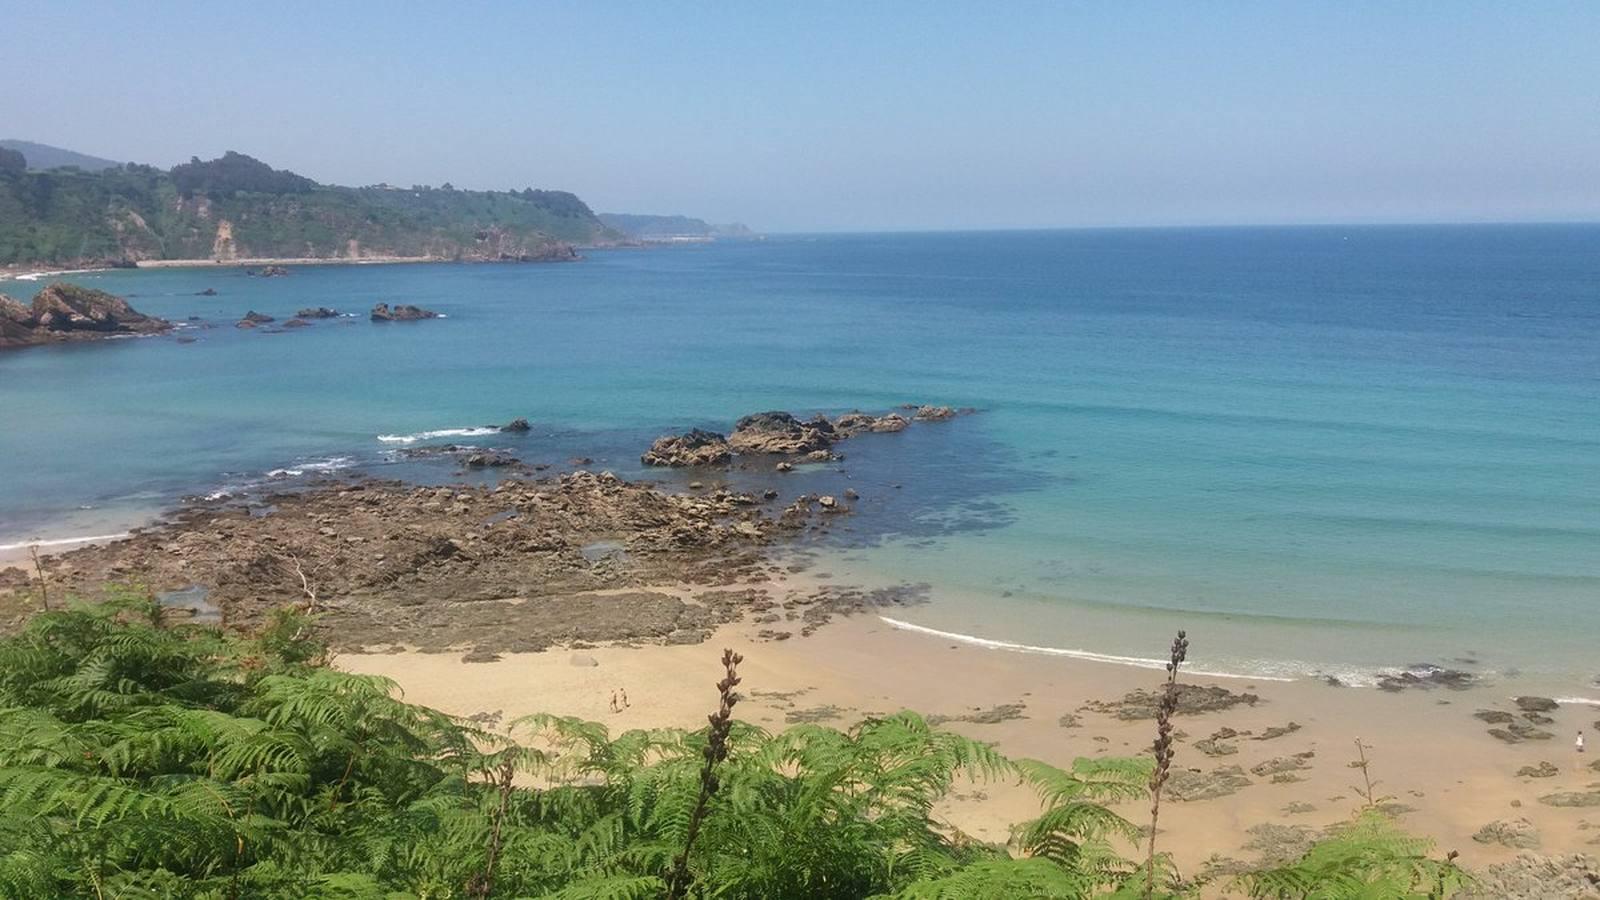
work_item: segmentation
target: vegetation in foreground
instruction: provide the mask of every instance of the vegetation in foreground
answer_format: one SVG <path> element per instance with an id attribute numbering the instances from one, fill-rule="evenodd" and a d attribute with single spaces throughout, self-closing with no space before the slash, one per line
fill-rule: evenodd
<path id="1" fill-rule="evenodd" d="M 983 743 L 936 730 L 914 712 L 870 720 L 845 732 L 806 724 L 775 735 L 732 719 L 739 658 L 727 653 L 718 707 L 707 729 L 632 731 L 612 737 L 601 724 L 540 714 L 513 722 L 508 736 L 398 699 L 392 682 L 332 671 L 306 620 L 286 611 L 263 633 L 245 638 L 207 627 L 165 624 L 154 601 L 132 598 L 41 613 L 18 635 L 0 641 L 0 896 L 128 898 L 606 898 L 685 897 L 770 898 L 1171 897 L 1193 894 L 1158 853 L 1123 856 L 1140 843 L 1141 831 L 1108 806 L 1160 790 L 1156 764 L 1138 759 L 1079 759 L 1068 768 L 1005 758 Z M 1446 897 L 1466 880 L 1462 872 L 1371 810 L 1288 866 L 1244 874 L 1210 887 L 1256 897 Z M 1021 779 L 1039 791 L 1043 815 L 1016 827 L 1009 847 L 977 843 L 941 820 L 934 809 L 960 779 Z"/>

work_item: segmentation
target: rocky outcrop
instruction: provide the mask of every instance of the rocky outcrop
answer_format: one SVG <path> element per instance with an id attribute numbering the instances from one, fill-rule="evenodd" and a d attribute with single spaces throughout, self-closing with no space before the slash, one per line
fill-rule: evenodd
<path id="1" fill-rule="evenodd" d="M 857 410 L 832 418 L 819 414 L 803 420 L 786 411 L 768 411 L 745 416 L 736 422 L 733 432 L 725 437 L 718 433 L 697 429 L 681 434 L 671 434 L 660 436 L 640 458 L 647 465 L 684 467 L 727 464 L 735 455 L 800 457 L 799 461 L 828 461 L 842 458 L 832 449 L 836 443 L 861 434 L 898 432 L 908 427 L 912 421 L 897 412 L 876 416 Z M 948 407 L 920 407 L 932 410 L 950 410 L 949 416 L 933 415 L 924 421 L 938 421 L 960 414 Z M 778 471 L 790 471 L 794 464 L 788 460 L 780 460 L 777 464 Z"/>
<path id="2" fill-rule="evenodd" d="M 258 277 L 281 277 L 289 275 L 289 270 L 281 265 L 267 265 L 258 270 L 247 270 L 246 274 Z"/>
<path id="3" fill-rule="evenodd" d="M 1513 820 L 1497 820 L 1482 827 L 1471 837 L 1478 843 L 1521 849 L 1530 849 L 1539 847 L 1541 842 L 1539 832 L 1526 817 Z"/>
<path id="4" fill-rule="evenodd" d="M 392 308 L 386 303 L 379 303 L 374 306 L 370 315 L 371 321 L 414 321 L 439 317 L 439 313 L 409 304 L 398 304 Z"/>
<path id="5" fill-rule="evenodd" d="M 499 426 L 499 431 L 505 433 L 524 433 L 531 430 L 531 426 L 526 418 L 518 417 L 503 425 Z"/>
<path id="6" fill-rule="evenodd" d="M 656 439 L 651 446 L 641 457 L 641 462 L 646 465 L 669 467 L 691 467 L 727 464 L 733 457 L 728 439 L 719 433 L 698 429 L 693 429 L 680 435 L 666 435 Z"/>
<path id="7" fill-rule="evenodd" d="M 296 563 L 314 578 L 318 591 L 339 601 L 320 622 L 331 642 L 344 649 L 403 643 L 430 650 L 473 647 L 496 652 L 530 652 L 573 641 L 699 641 L 717 625 L 774 605 L 755 592 L 724 591 L 766 571 L 769 546 L 796 530 L 754 495 L 715 489 L 685 497 L 602 474 L 578 472 L 549 480 L 499 479 L 496 484 L 415 486 L 392 481 L 354 481 L 270 495 L 271 515 L 228 501 L 198 502 L 174 513 L 167 524 L 120 541 L 50 557 L 45 563 L 52 587 L 94 600 L 118 572 L 138 571 L 144 584 L 157 593 L 201 584 L 232 626 L 252 629 L 283 605 L 304 597 Z M 637 588 L 651 583 L 694 586 L 694 599 Z M 0 580 L 0 600 L 32 592 L 26 581 L 13 585 Z"/>
<path id="8" fill-rule="evenodd" d="M 246 314 L 236 325 L 237 328 L 246 329 L 258 327 L 260 325 L 274 322 L 276 318 L 250 310 Z"/>
<path id="9" fill-rule="evenodd" d="M 298 311 L 295 315 L 296 318 L 308 320 L 315 319 L 323 319 L 339 317 L 340 313 L 335 309 L 326 307 L 317 307 L 313 308 L 305 308 Z"/>
<path id="10" fill-rule="evenodd" d="M 1196 802 L 1230 795 L 1254 783 L 1239 766 L 1225 766 L 1208 773 L 1199 770 L 1181 769 L 1172 772 L 1167 787 L 1168 795 L 1179 802 Z"/>
<path id="11" fill-rule="evenodd" d="M 1464 900 L 1590 900 L 1600 895 L 1600 864 L 1591 856 L 1580 854 L 1551 857 L 1522 852 L 1514 861 L 1490 866 L 1484 871 L 1476 873 L 1475 883 L 1457 896 Z"/>
<path id="12" fill-rule="evenodd" d="M 0 295 L 0 348 L 128 335 L 165 333 L 173 328 L 170 322 L 138 312 L 121 298 L 105 292 L 60 282 L 45 287 L 27 306 L 11 298 Z"/>
<path id="13" fill-rule="evenodd" d="M 1176 715 L 1191 715 L 1222 711 L 1241 705 L 1253 706 L 1261 700 L 1258 695 L 1251 693 L 1235 693 L 1219 686 L 1187 684 L 1181 683 L 1176 686 Z M 1089 708 L 1114 715 L 1123 720 L 1139 720 L 1156 718 L 1164 695 L 1163 691 L 1141 689 L 1128 693 L 1119 701 L 1094 701 L 1088 704 Z"/>
<path id="14" fill-rule="evenodd" d="M 831 423 L 824 417 L 819 416 L 803 422 L 787 412 L 771 411 L 744 416 L 737 421 L 734 430 L 727 440 L 732 451 L 744 454 L 777 454 L 796 455 L 828 450 L 835 438 L 835 431 Z"/>

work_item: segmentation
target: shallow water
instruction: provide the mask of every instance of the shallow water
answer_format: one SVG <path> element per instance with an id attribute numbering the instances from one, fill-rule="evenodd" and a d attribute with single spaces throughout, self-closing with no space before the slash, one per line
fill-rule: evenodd
<path id="1" fill-rule="evenodd" d="M 902 614 L 913 624 L 1013 643 L 1157 657 L 1176 627 L 1189 627 L 1197 658 L 1211 668 L 1289 675 L 1469 658 L 1483 670 L 1528 672 L 1585 685 L 1600 669 L 1590 646 L 1600 624 L 1600 226 L 1237 229 L 837 236 L 592 254 L 582 264 L 298 267 L 288 278 L 253 279 L 231 270 L 157 270 L 73 276 L 186 325 L 193 344 L 159 337 L 0 355 L 0 543 L 112 532 L 181 497 L 301 480 L 344 467 L 439 481 L 451 470 L 398 459 L 396 449 L 455 442 L 507 448 L 526 459 L 557 464 L 581 454 L 625 476 L 638 475 L 637 455 L 655 433 L 694 425 L 725 430 L 738 414 L 762 409 L 879 410 L 913 400 L 979 407 L 980 415 L 843 444 L 843 465 L 808 468 L 793 484 L 863 495 L 821 565 L 842 579 L 930 581 L 936 602 Z M 362 314 L 280 334 L 231 327 L 249 308 L 285 319 L 299 307 L 324 305 Z M 422 304 L 447 319 L 373 325 L 363 315 L 377 301 Z M 518 415 L 536 424 L 528 436 L 478 430 Z M 11 283 L 0 290 L 25 298 L 44 283 Z"/>

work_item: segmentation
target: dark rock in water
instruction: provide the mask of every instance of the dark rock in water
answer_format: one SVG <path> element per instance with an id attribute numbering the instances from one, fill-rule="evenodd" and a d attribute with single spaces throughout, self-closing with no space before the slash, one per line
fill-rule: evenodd
<path id="1" fill-rule="evenodd" d="M 531 431 L 531 426 L 527 419 L 519 417 L 499 427 L 499 431 L 507 433 L 521 433 Z"/>
<path id="2" fill-rule="evenodd" d="M 296 318 L 312 320 L 313 319 L 321 319 L 334 318 L 340 315 L 338 311 L 334 309 L 326 307 L 316 307 L 312 308 L 304 308 L 296 312 Z"/>
<path id="3" fill-rule="evenodd" d="M 288 329 L 309 327 L 312 323 L 302 318 L 295 317 L 284 322 L 282 327 Z"/>
<path id="4" fill-rule="evenodd" d="M 1558 768 L 1548 761 L 1541 761 L 1538 766 L 1523 766 L 1517 771 L 1517 775 L 1522 777 L 1541 778 L 1553 777 L 1559 774 Z"/>
<path id="5" fill-rule="evenodd" d="M 956 410 L 948 406 L 935 406 L 926 405 L 918 407 L 914 414 L 913 418 L 919 421 L 941 421 L 953 418 L 957 415 Z"/>
<path id="6" fill-rule="evenodd" d="M 1235 693 L 1221 687 L 1179 683 L 1177 687 L 1177 715 L 1208 713 L 1225 710 L 1241 704 L 1253 706 L 1260 700 L 1259 696 L 1251 693 Z M 1121 701 L 1090 703 L 1090 707 L 1102 712 L 1112 713 L 1122 720 L 1155 719 L 1164 692 L 1157 690 L 1139 690 L 1127 694 Z"/>
<path id="7" fill-rule="evenodd" d="M 803 422 L 787 412 L 771 411 L 749 415 L 739 419 L 732 434 L 727 439 L 731 450 L 738 453 L 799 455 L 829 448 L 835 436 L 831 424 L 823 429 L 817 419 Z"/>
<path id="8" fill-rule="evenodd" d="M 467 456 L 463 464 L 470 468 L 482 468 L 491 467 L 495 468 L 519 465 L 521 461 L 507 454 L 496 452 L 479 452 Z"/>
<path id="9" fill-rule="evenodd" d="M 578 467 L 590 465 L 594 463 L 594 459 L 586 456 L 568 458 L 567 464 L 571 466 Z"/>
<path id="10" fill-rule="evenodd" d="M 197 339 L 191 336 L 181 336 L 176 338 L 176 342 L 182 344 L 188 344 L 195 343 Z"/>
<path id="11" fill-rule="evenodd" d="M 693 429 L 680 435 L 665 435 L 656 439 L 651 446 L 641 457 L 641 462 L 646 465 L 672 467 L 690 467 L 727 464 L 731 459 L 732 453 L 727 438 L 720 434 L 700 429 Z"/>
<path id="12" fill-rule="evenodd" d="M 1390 692 L 1396 692 L 1410 688 L 1427 690 L 1442 687 L 1452 690 L 1465 690 L 1475 685 L 1477 679 L 1472 673 L 1428 664 L 1411 667 L 1397 674 L 1386 674 L 1380 677 L 1378 684 L 1379 689 Z"/>
<path id="13" fill-rule="evenodd" d="M 1253 783 L 1240 766 L 1226 766 L 1207 773 L 1196 770 L 1180 769 L 1171 773 L 1166 789 L 1169 796 L 1176 801 L 1189 802 L 1208 800 L 1230 795 Z"/>
<path id="14" fill-rule="evenodd" d="M 107 293 L 58 281 L 46 287 L 27 305 L 0 294 L 0 348 L 124 335 L 165 333 L 173 327 L 170 322 L 140 313 L 121 298 Z"/>
<path id="15" fill-rule="evenodd" d="M 290 273 L 288 269 L 279 265 L 267 265 L 258 270 L 247 270 L 246 274 L 258 277 L 279 277 L 286 276 Z"/>
<path id="16" fill-rule="evenodd" d="M 1474 717 L 1489 724 L 1507 724 L 1512 722 L 1516 719 L 1513 714 L 1507 711 L 1493 710 L 1479 710 L 1473 714 Z"/>
<path id="17" fill-rule="evenodd" d="M 196 292 L 196 296 L 217 296 L 217 291 L 213 288 L 209 287 L 201 291 Z"/>
<path id="18" fill-rule="evenodd" d="M 1539 713 L 1553 711 L 1559 708 L 1559 704 L 1554 699 L 1535 696 L 1519 696 L 1514 701 L 1518 709 L 1524 712 L 1535 712 Z"/>
<path id="19" fill-rule="evenodd" d="M 438 313 L 414 305 L 406 304 L 397 305 L 392 308 L 386 303 L 378 303 L 373 308 L 370 315 L 371 321 L 414 321 L 439 317 Z"/>
<path id="20" fill-rule="evenodd" d="M 238 323 L 236 327 L 243 328 L 253 328 L 261 324 L 271 323 L 275 321 L 274 317 L 250 310 L 245 315 Z"/>

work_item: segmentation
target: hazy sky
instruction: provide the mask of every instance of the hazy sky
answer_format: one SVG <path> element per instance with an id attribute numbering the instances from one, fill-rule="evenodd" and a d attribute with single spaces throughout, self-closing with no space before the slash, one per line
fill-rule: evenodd
<path id="1" fill-rule="evenodd" d="M 235 149 L 327 182 L 570 188 L 598 210 L 688 214 L 770 230 L 1024 227 L 1081 225 L 1600 219 L 1600 2 L 1363 2 L 841 3 L 196 3 L 107 4 L 0 0 L 0 134 L 161 165 Z"/>

